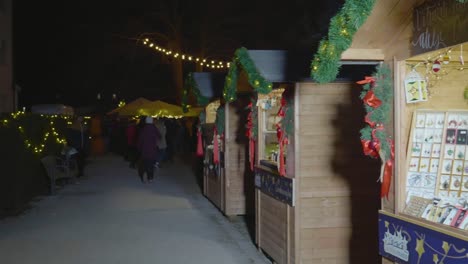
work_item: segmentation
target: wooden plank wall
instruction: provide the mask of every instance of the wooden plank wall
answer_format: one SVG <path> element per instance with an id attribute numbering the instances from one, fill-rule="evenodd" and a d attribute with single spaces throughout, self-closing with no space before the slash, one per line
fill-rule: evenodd
<path id="1" fill-rule="evenodd" d="M 373 263 L 379 263 L 377 216 L 380 201 L 379 197 L 380 187 L 377 181 L 380 171 L 380 162 L 366 157 L 362 153 L 359 130 L 364 126 L 364 108 L 359 97 L 360 87 L 350 83 L 333 83 L 324 85 L 312 83 L 301 83 L 297 85 L 298 104 L 296 113 L 296 140 L 299 147 L 296 151 L 296 179 L 298 184 L 296 210 L 298 238 L 296 240 L 297 263 Z"/>
<path id="2" fill-rule="evenodd" d="M 260 240 L 259 242 L 263 251 L 272 258 L 279 264 L 287 264 L 288 249 L 287 238 L 288 234 L 287 225 L 288 212 L 287 211 L 287 204 L 280 202 L 266 194 L 259 192 L 260 206 L 260 217 L 259 215 L 260 223 Z"/>
<path id="3" fill-rule="evenodd" d="M 221 200 L 222 202 L 221 193 L 222 188 L 221 183 L 221 175 L 219 176 L 214 175 L 213 173 L 209 173 L 206 177 L 207 177 L 206 182 L 207 187 L 206 194 L 207 198 L 211 201 L 220 209 L 222 209 L 222 207 Z"/>
<path id="4" fill-rule="evenodd" d="M 226 113 L 227 125 L 225 129 L 226 137 L 225 149 L 226 153 L 225 178 L 225 214 L 229 216 L 234 215 L 242 215 L 246 214 L 246 210 L 247 202 L 251 203 L 252 208 L 254 205 L 254 192 L 249 197 L 249 201 L 246 201 L 246 189 L 247 185 L 244 180 L 247 173 L 247 157 L 246 152 L 248 143 L 245 134 L 245 127 L 247 115 L 245 108 L 248 104 L 248 100 L 244 98 L 239 98 L 239 99 L 229 104 L 227 107 Z M 253 190 L 253 183 L 249 184 Z"/>
<path id="5" fill-rule="evenodd" d="M 203 174 L 204 180 L 204 195 L 215 205 L 222 210 L 222 202 L 221 193 L 222 187 L 221 182 L 222 184 L 221 176 L 216 176 L 213 171 L 208 168 L 208 164 L 204 165 L 204 170 Z M 213 123 L 203 124 L 203 133 L 204 153 L 205 157 L 212 155 L 212 150 L 206 148 L 212 142 L 214 125 Z"/>

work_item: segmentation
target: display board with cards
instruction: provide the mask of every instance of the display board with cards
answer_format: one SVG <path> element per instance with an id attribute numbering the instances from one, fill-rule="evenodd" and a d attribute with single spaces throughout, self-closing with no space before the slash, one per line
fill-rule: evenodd
<path id="1" fill-rule="evenodd" d="M 414 112 L 412 129 L 410 135 L 410 142 L 408 150 L 408 160 L 406 180 L 406 197 L 407 207 L 413 207 L 412 203 L 414 197 L 442 200 L 444 204 L 454 206 L 464 204 L 468 199 L 468 111 L 442 111 L 418 110 Z"/>

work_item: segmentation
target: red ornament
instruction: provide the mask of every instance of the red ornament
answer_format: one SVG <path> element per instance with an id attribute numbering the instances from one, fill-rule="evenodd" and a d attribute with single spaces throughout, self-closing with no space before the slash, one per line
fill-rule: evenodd
<path id="1" fill-rule="evenodd" d="M 437 60 L 433 62 L 432 68 L 433 72 L 435 72 L 436 73 L 440 71 L 441 67 L 441 65 L 439 61 Z"/>

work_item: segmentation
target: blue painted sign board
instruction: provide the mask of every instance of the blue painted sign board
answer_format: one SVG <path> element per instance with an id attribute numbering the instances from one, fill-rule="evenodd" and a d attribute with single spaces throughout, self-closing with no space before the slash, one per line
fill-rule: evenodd
<path id="1" fill-rule="evenodd" d="M 468 264 L 468 236 L 458 235 L 451 235 L 441 229 L 433 228 L 429 225 L 427 226 L 419 225 L 417 221 L 405 220 L 404 218 L 381 212 L 379 214 L 379 250 L 381 255 L 397 263 L 412 264 Z"/>

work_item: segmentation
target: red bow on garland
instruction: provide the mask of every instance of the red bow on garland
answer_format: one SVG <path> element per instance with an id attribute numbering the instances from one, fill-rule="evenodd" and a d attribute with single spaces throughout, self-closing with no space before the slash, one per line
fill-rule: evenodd
<path id="1" fill-rule="evenodd" d="M 281 176 L 285 176 L 286 174 L 285 166 L 284 153 L 284 146 L 288 144 L 289 142 L 287 136 L 281 127 L 280 123 L 276 124 L 277 132 L 277 137 L 279 145 L 279 146 L 278 169 Z M 277 115 L 282 118 L 284 118 L 286 113 L 285 109 L 287 102 L 286 100 L 283 96 L 281 99 L 281 106 L 279 110 Z"/>
<path id="2" fill-rule="evenodd" d="M 388 138 L 387 141 L 391 147 L 391 153 L 390 157 L 385 157 L 385 154 L 381 150 L 381 144 L 380 140 L 376 135 L 377 131 L 385 130 L 383 124 L 379 124 L 371 120 L 371 116 L 372 112 L 368 112 L 365 117 L 365 121 L 369 126 L 372 130 L 371 135 L 371 139 L 362 139 L 361 137 L 361 142 L 363 149 L 364 154 L 373 158 L 380 157 L 383 163 L 381 173 L 380 179 L 381 183 L 381 198 L 386 197 L 388 198 L 393 170 L 394 156 L 394 144 L 392 139 Z M 364 80 L 356 82 L 362 85 L 366 84 L 370 84 L 371 87 L 368 91 L 363 98 L 363 102 L 367 105 L 375 109 L 381 106 L 382 102 L 374 93 L 374 89 L 376 86 L 376 79 L 373 77 L 366 76 Z"/>
<path id="3" fill-rule="evenodd" d="M 380 178 L 381 184 L 381 198 L 386 197 L 388 200 L 388 195 L 390 190 L 392 174 L 393 174 L 394 154 L 394 141 L 390 139 L 388 139 L 388 141 L 391 147 L 391 157 L 386 159 L 384 166 L 383 171 L 381 174 L 381 180 Z"/>

